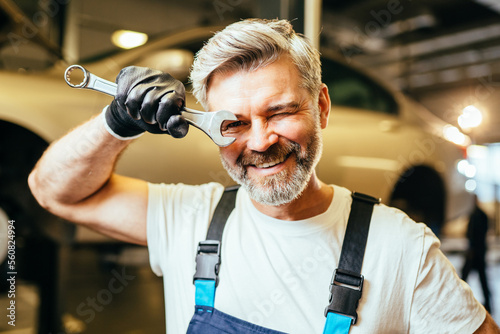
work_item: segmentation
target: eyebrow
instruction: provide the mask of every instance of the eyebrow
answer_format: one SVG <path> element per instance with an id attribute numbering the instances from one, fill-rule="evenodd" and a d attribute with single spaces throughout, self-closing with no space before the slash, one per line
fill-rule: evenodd
<path id="1" fill-rule="evenodd" d="M 273 112 L 286 109 L 291 109 L 295 111 L 296 110 L 300 109 L 301 104 L 299 102 L 293 101 L 291 102 L 289 102 L 281 104 L 273 105 L 269 106 L 266 110 L 266 112 Z"/>
<path id="2" fill-rule="evenodd" d="M 282 110 L 288 109 L 292 109 L 292 111 L 296 111 L 300 109 L 302 104 L 298 102 L 294 101 L 290 101 L 292 102 L 282 103 L 278 104 L 269 106 L 265 109 L 265 113 L 270 113 Z M 242 116 L 242 115 L 236 112 L 232 112 L 239 120 Z"/>

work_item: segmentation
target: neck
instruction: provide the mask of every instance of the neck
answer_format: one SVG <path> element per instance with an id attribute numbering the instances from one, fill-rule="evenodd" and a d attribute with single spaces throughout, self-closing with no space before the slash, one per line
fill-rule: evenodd
<path id="1" fill-rule="evenodd" d="M 296 199 L 289 203 L 277 206 L 271 206 L 262 204 L 257 202 L 252 199 L 252 202 L 259 211 L 273 218 L 292 221 L 306 219 L 320 214 L 326 211 L 330 205 L 333 198 L 333 188 L 325 184 L 317 178 L 316 174 L 314 172 L 303 193 Z"/>

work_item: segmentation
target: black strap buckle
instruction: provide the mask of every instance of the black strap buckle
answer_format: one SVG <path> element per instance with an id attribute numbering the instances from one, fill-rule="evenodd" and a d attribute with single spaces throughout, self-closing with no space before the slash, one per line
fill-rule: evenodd
<path id="1" fill-rule="evenodd" d="M 361 298 L 364 279 L 364 276 L 350 271 L 340 269 L 336 269 L 333 274 L 330 286 L 329 304 L 325 309 L 325 317 L 330 312 L 340 314 L 351 318 L 352 324 L 356 324 L 357 318 L 358 316 L 356 310 L 359 303 L 359 299 Z"/>
<path id="2" fill-rule="evenodd" d="M 196 259 L 196 271 L 193 278 L 193 282 L 198 279 L 203 280 L 214 280 L 217 287 L 219 279 L 218 280 L 219 267 L 221 262 L 220 251 L 220 241 L 216 240 L 207 240 L 199 242 Z"/>

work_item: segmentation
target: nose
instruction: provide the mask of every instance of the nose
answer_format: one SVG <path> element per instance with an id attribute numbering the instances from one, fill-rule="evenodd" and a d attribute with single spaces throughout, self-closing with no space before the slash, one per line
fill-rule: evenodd
<path id="1" fill-rule="evenodd" d="M 269 124 L 263 121 L 253 121 L 251 127 L 251 131 L 249 131 L 247 142 L 247 148 L 254 151 L 258 152 L 262 152 L 266 151 L 269 147 L 278 142 L 279 139 L 278 136 L 270 126 Z"/>

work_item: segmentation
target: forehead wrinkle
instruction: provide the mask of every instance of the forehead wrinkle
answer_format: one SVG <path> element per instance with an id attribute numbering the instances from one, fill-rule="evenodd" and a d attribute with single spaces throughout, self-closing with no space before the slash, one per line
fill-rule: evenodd
<path id="1" fill-rule="evenodd" d="M 289 101 L 291 102 L 280 103 L 276 103 L 278 104 L 268 106 L 266 109 L 267 112 L 280 111 L 278 110 L 290 109 L 295 110 L 293 111 L 300 109 L 300 108 L 302 104 L 296 101 Z"/>
<path id="2" fill-rule="evenodd" d="M 291 109 L 295 110 L 300 109 L 304 102 L 296 101 L 296 97 L 292 96 L 287 92 L 281 91 L 274 92 L 273 94 L 269 95 L 269 87 L 261 87 L 251 90 L 245 90 L 245 92 L 237 96 L 227 96 L 227 99 L 224 104 L 223 109 L 229 110 L 237 116 L 243 117 L 249 111 L 251 114 L 255 112 L 262 112 L 267 113 L 287 109 Z M 212 108 L 212 106 L 209 102 L 209 107 Z"/>
<path id="3" fill-rule="evenodd" d="M 246 108 L 257 109 L 264 111 L 274 104 L 279 105 L 296 99 L 296 89 L 302 90 L 296 86 L 297 69 L 292 69 L 285 63 L 279 61 L 272 64 L 254 71 L 239 70 L 226 72 L 219 72 L 214 74 L 211 78 L 207 91 L 207 105 L 210 110 L 214 110 L 214 107 L 226 109 L 233 109 L 232 112 L 240 112 L 246 114 L 243 110 L 250 110 Z M 214 93 L 215 86 L 223 89 L 227 88 L 227 95 L 219 91 L 215 97 Z M 288 73 L 294 72 L 279 79 L 278 73 L 282 73 L 285 68 Z M 216 99 L 223 99 L 223 104 L 219 103 Z M 237 86 L 241 89 L 236 92 Z M 229 95 L 229 90 L 234 95 Z"/>

